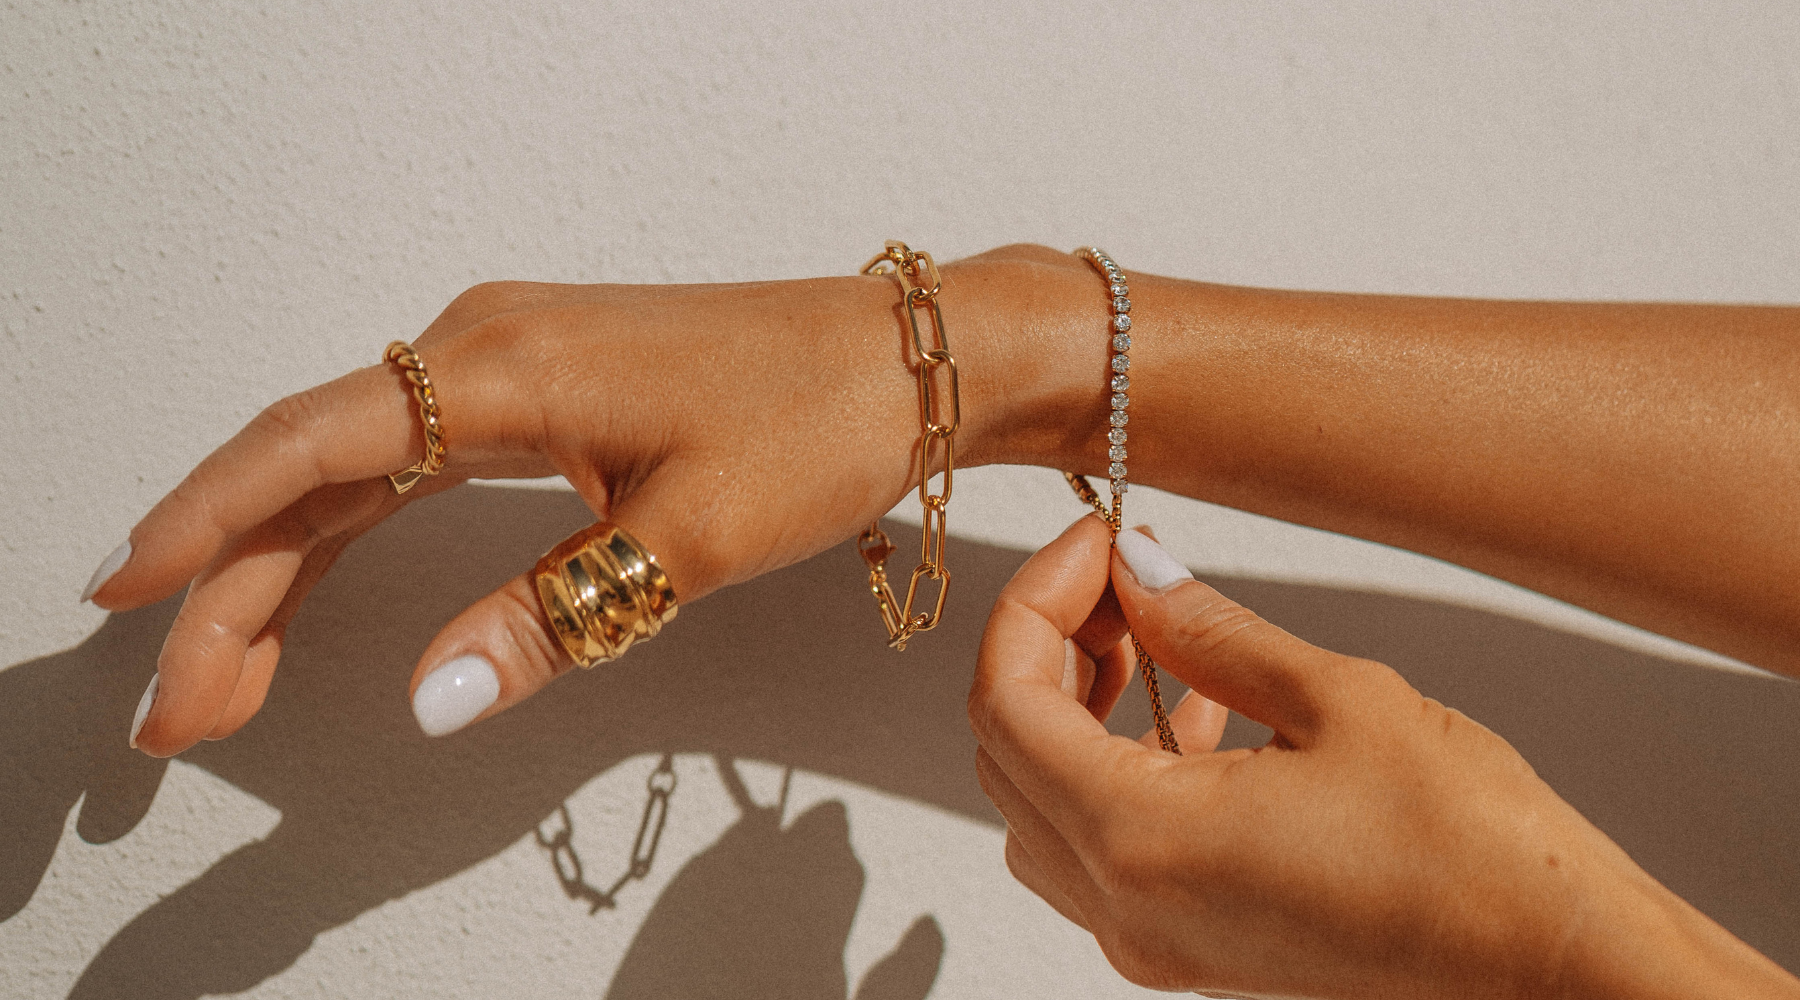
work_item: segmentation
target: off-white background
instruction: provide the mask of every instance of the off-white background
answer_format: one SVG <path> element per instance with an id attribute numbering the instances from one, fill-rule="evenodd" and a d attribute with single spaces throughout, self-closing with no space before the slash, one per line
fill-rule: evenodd
<path id="1" fill-rule="evenodd" d="M 272 399 L 371 362 L 389 339 L 412 336 L 469 283 L 495 278 L 627 282 L 736 280 L 845 273 L 893 236 L 948 258 L 1012 241 L 1105 245 L 1130 269 L 1274 286 L 1489 296 L 1800 302 L 1800 8 L 1785 3 L 981 4 L 964 5 L 309 3 L 219 5 L 173 0 L 157 5 L 9 2 L 0 7 L 0 643 L 4 799 L 0 801 L 0 992 L 8 996 L 590 996 L 604 993 L 646 920 L 633 989 L 679 989 L 698 957 L 836 899 L 806 947 L 842 964 L 851 991 L 884 954 L 899 955 L 861 996 L 1130 995 L 1093 946 L 1005 875 L 998 822 L 973 799 L 956 705 L 985 605 L 1014 564 L 1077 513 L 1054 473 L 1012 469 L 960 476 L 952 522 L 972 571 L 933 650 L 892 660 L 870 633 L 837 640 L 756 619 L 857 585 L 857 562 L 840 548 L 744 596 L 701 602 L 645 661 L 733 692 L 696 722 L 656 704 L 704 695 L 623 675 L 576 677 L 512 727 L 428 744 L 405 727 L 404 680 L 435 624 L 582 520 L 565 495 L 478 486 L 364 542 L 296 626 L 296 661 L 245 733 L 152 770 L 124 753 L 125 727 L 171 609 L 114 617 L 74 602 L 91 569 L 197 460 Z M 1284 625 L 1370 650 L 1447 686 L 1479 674 L 1465 701 L 1662 878 L 1793 968 L 1800 879 L 1783 804 L 1800 792 L 1792 686 L 1425 558 L 1172 499 L 1133 493 L 1134 505 L 1193 566 L 1288 614 Z M 646 775 L 667 752 L 680 781 L 657 865 L 597 916 L 562 895 L 530 828 L 557 829 L 563 799 L 591 882 L 610 882 L 635 831 Z M 744 919 L 682 942 L 683 910 L 658 894 L 709 856 L 773 875 L 758 888 L 696 878 L 698 897 L 740 892 Z M 929 697 L 870 709 L 854 684 L 811 701 L 804 658 Z M 586 771 L 536 785 L 542 764 L 613 739 Z M 788 799 L 754 851 L 727 836 L 776 803 L 788 768 Z M 1587 726 L 1648 742 L 1613 754 L 1562 733 Z M 746 982 L 805 964 L 777 951 L 744 957 Z M 848 633 L 874 609 L 848 604 L 814 624 Z M 518 787 L 535 795 L 489 824 L 487 799 Z"/>

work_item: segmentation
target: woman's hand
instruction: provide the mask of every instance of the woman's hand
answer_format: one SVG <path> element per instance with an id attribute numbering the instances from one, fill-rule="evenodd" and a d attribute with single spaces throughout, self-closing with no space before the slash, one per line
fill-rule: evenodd
<path id="1" fill-rule="evenodd" d="M 1106 525 L 1088 516 L 1025 564 L 998 601 L 983 642 L 969 708 L 983 786 L 1008 820 L 1007 861 L 1018 879 L 1095 936 L 1116 969 L 1143 986 L 1248 996 L 1797 996 L 1800 984 L 1663 888 L 1551 790 L 1502 738 L 1421 694 L 1386 666 L 1313 648 L 1197 582 L 1146 535 L 1124 532 L 1110 561 Z M 1133 666 L 1124 621 L 1156 660 L 1195 690 L 1171 716 L 1185 757 L 1108 734 L 1101 722 Z M 1214 753 L 1224 723 L 1220 704 L 1274 728 L 1274 739 L 1262 749 Z"/>
<path id="2" fill-rule="evenodd" d="M 384 478 L 422 455 L 423 435 L 409 389 L 393 366 L 376 364 L 274 404 L 204 461 L 131 531 L 123 567 L 101 581 L 92 599 L 111 611 L 138 607 L 190 588 L 164 649 L 135 746 L 160 757 L 236 731 L 258 710 L 275 669 L 286 627 L 311 588 L 347 544 L 405 504 L 472 478 L 565 476 L 599 517 L 625 525 L 660 559 L 683 602 L 804 558 L 847 538 L 888 510 L 918 481 L 915 361 L 892 277 L 856 277 L 743 285 L 630 287 L 489 284 L 464 293 L 414 342 L 436 388 L 448 442 L 447 468 L 399 498 Z M 943 310 L 962 373 L 964 428 L 957 438 L 959 465 L 991 460 L 1007 449 L 1001 427 L 1056 385 L 1017 334 L 1024 308 L 1010 298 L 1048 275 L 1080 275 L 1080 261 L 1039 249 L 1014 248 L 944 267 Z M 414 699 L 421 723 L 435 735 L 518 703 L 571 665 L 546 626 L 528 575 L 520 575 L 461 614 L 422 653 L 412 684 L 454 659 L 465 693 L 436 706 Z M 1091 376 L 1103 366 L 1103 344 L 1059 356 L 1069 371 Z M 1103 414 L 1100 380 L 1090 376 L 1090 410 Z M 525 570 L 538 553 L 519 554 Z"/>

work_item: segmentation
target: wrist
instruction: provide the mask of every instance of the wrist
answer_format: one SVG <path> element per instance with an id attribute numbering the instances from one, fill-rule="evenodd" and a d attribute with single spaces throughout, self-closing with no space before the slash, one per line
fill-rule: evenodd
<path id="1" fill-rule="evenodd" d="M 953 328 L 964 399 L 964 428 L 959 441 L 959 465 L 1025 464 L 1105 475 L 1109 316 L 1106 288 L 1088 265 L 1072 255 L 1032 245 L 1003 248 L 942 267 L 946 289 L 943 301 Z"/>
<path id="2" fill-rule="evenodd" d="M 1692 998 L 1800 998 L 1800 981 L 1634 866 L 1602 904 L 1591 908 L 1578 933 L 1570 940 L 1562 977 L 1562 995 L 1573 997 L 1688 1000 Z"/>

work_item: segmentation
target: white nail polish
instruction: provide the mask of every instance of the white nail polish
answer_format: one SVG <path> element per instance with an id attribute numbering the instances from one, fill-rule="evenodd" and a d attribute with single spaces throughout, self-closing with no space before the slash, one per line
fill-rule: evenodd
<path id="1" fill-rule="evenodd" d="M 481 655 L 469 654 L 454 659 L 433 670 L 421 683 L 412 700 L 413 711 L 422 730 L 429 736 L 437 737 L 454 732 L 468 724 L 497 699 L 500 692 L 499 680 L 491 663 Z"/>
<path id="2" fill-rule="evenodd" d="M 86 602 L 124 565 L 131 555 L 132 548 L 129 539 L 112 551 L 93 573 L 81 596 L 81 601 Z"/>
<path id="3" fill-rule="evenodd" d="M 153 676 L 142 696 L 135 712 L 128 741 L 129 748 L 136 749 L 138 737 L 150 711 L 159 688 L 160 673 Z"/>
<path id="4" fill-rule="evenodd" d="M 1190 571 L 1145 533 L 1134 530 L 1118 532 L 1115 545 L 1120 555 L 1144 588 L 1153 591 L 1161 591 L 1194 579 Z"/>

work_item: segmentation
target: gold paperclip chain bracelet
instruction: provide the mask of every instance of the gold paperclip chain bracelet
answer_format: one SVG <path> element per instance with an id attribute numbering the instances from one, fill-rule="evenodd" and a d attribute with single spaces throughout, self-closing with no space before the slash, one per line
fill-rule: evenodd
<path id="1" fill-rule="evenodd" d="M 894 274 L 899 282 L 918 360 L 916 372 L 920 420 L 919 457 L 920 480 L 918 493 L 923 512 L 920 562 L 911 573 L 904 602 L 898 601 L 887 578 L 886 561 L 896 548 L 876 521 L 858 536 L 858 550 L 869 567 L 869 585 L 888 633 L 890 648 L 903 651 L 912 635 L 937 627 L 944 607 L 950 575 L 943 561 L 947 505 L 953 490 L 954 436 L 961 422 L 957 366 L 950 349 L 938 299 L 943 284 L 929 252 L 911 250 L 905 243 L 891 240 L 860 272 L 865 275 Z M 940 368 L 948 369 L 948 421 L 933 389 L 932 373 Z M 931 611 L 914 611 L 923 579 L 936 581 L 938 589 Z M 929 486 L 934 453 L 942 451 L 944 480 L 941 494 L 932 493 Z M 920 325 L 920 312 L 927 314 L 934 346 L 928 348 Z"/>

